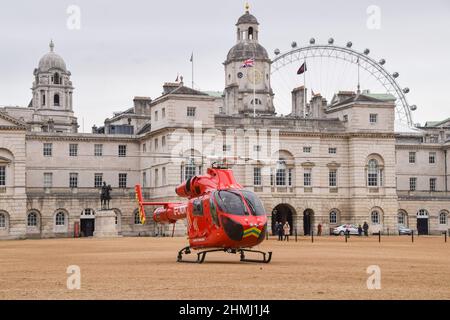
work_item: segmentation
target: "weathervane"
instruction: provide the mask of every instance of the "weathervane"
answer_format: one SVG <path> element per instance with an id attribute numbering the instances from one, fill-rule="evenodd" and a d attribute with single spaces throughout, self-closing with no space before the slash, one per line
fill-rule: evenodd
<path id="1" fill-rule="evenodd" d="M 249 13 L 250 6 L 247 0 L 245 7 L 246 11 L 246 13 Z"/>

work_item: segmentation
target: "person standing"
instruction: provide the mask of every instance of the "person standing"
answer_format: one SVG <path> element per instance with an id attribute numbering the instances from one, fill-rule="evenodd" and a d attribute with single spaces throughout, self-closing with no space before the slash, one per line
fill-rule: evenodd
<path id="1" fill-rule="evenodd" d="M 369 226 L 366 221 L 365 223 L 364 221 L 363 228 L 365 237 L 366 236 L 368 236 L 368 232 Z"/>
<path id="2" fill-rule="evenodd" d="M 283 229 L 282 224 L 281 222 L 277 222 L 277 227 L 278 241 L 283 241 Z"/>
<path id="3" fill-rule="evenodd" d="M 283 227 L 284 235 L 284 240 L 289 241 L 290 230 L 290 226 L 288 222 L 286 221 Z"/>
<path id="4" fill-rule="evenodd" d="M 362 224 L 359 224 L 358 229 L 358 235 L 361 236 L 362 236 L 363 229 L 361 225 Z"/>
<path id="5" fill-rule="evenodd" d="M 317 235 L 320 236 L 321 236 L 322 230 L 322 226 L 319 222 L 318 226 L 318 230 Z"/>

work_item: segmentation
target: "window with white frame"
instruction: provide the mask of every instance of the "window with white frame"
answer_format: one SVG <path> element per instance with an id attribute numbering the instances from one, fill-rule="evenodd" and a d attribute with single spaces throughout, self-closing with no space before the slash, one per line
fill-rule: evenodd
<path id="1" fill-rule="evenodd" d="M 312 169 L 310 168 L 305 168 L 304 171 L 304 186 L 306 187 L 310 187 L 312 184 Z"/>
<path id="2" fill-rule="evenodd" d="M 303 153 L 311 153 L 312 148 L 310 146 L 307 146 L 303 147 Z"/>
<path id="3" fill-rule="evenodd" d="M 55 217 L 55 222 L 56 226 L 64 226 L 65 224 L 65 213 L 63 212 L 58 212 Z"/>
<path id="4" fill-rule="evenodd" d="M 155 111 L 154 114 L 155 121 L 158 121 L 158 111 Z"/>
<path id="5" fill-rule="evenodd" d="M 72 188 L 77 188 L 78 186 L 78 173 L 70 173 L 69 178 L 69 187 Z"/>
<path id="6" fill-rule="evenodd" d="M 6 217 L 4 213 L 0 213 L 0 228 L 6 228 Z"/>
<path id="7" fill-rule="evenodd" d="M 379 114 L 370 114 L 369 117 L 369 121 L 372 125 L 373 124 L 377 123 L 378 115 Z"/>
<path id="8" fill-rule="evenodd" d="M 410 185 L 409 189 L 410 191 L 414 191 L 416 190 L 417 178 L 415 177 L 410 177 L 409 185 Z"/>
<path id="9" fill-rule="evenodd" d="M 44 188 L 52 188 L 53 180 L 53 174 L 50 172 L 45 172 L 43 175 L 43 182 Z"/>
<path id="10" fill-rule="evenodd" d="M 286 184 L 286 165 L 285 161 L 281 160 L 277 162 L 277 164 L 275 180 L 276 186 L 285 186 Z"/>
<path id="11" fill-rule="evenodd" d="M 0 166 L 0 186 L 5 186 L 6 184 L 6 166 Z"/>
<path id="12" fill-rule="evenodd" d="M 409 163 L 414 164 L 412 163 L 416 163 L 416 152 L 409 152 Z"/>
<path id="13" fill-rule="evenodd" d="M 166 113 L 164 112 L 166 112 L 165 108 L 162 108 L 162 119 L 164 119 L 166 115 Z"/>
<path id="14" fill-rule="evenodd" d="M 119 145 L 118 148 L 118 156 L 121 157 L 126 157 L 127 153 L 127 146 L 125 145 Z"/>
<path id="15" fill-rule="evenodd" d="M 429 185 L 430 191 L 436 191 L 436 178 L 430 178 L 429 181 Z"/>
<path id="16" fill-rule="evenodd" d="M 158 138 L 155 138 L 154 141 L 154 146 L 155 152 L 159 147 Z"/>
<path id="17" fill-rule="evenodd" d="M 127 188 L 127 173 L 119 173 L 119 188 Z"/>
<path id="18" fill-rule="evenodd" d="M 103 144 L 95 144 L 94 147 L 94 156 L 103 156 Z"/>
<path id="19" fill-rule="evenodd" d="M 142 146 L 142 152 L 146 153 L 144 152 L 148 151 L 146 149 L 146 143 L 143 143 Z"/>
<path id="20" fill-rule="evenodd" d="M 224 144 L 223 147 L 223 152 L 227 152 L 231 151 L 231 145 L 229 144 Z"/>
<path id="21" fill-rule="evenodd" d="M 333 210 L 333 211 L 330 212 L 329 217 L 329 223 L 332 224 L 337 224 L 337 212 Z"/>
<path id="22" fill-rule="evenodd" d="M 164 148 L 166 145 L 166 136 L 162 136 L 161 141 L 162 148 Z"/>
<path id="23" fill-rule="evenodd" d="M 95 173 L 94 176 L 94 187 L 96 188 L 100 188 L 102 187 L 103 179 L 103 174 L 101 173 Z"/>
<path id="24" fill-rule="evenodd" d="M 196 113 L 196 107 L 187 107 L 187 117 L 195 117 Z"/>
<path id="25" fill-rule="evenodd" d="M 374 224 L 379 224 L 380 222 L 380 215 L 378 211 L 377 210 L 373 210 L 371 213 L 371 222 Z"/>
<path id="26" fill-rule="evenodd" d="M 448 215 L 446 212 L 441 212 L 439 215 L 439 224 L 442 225 L 447 225 L 447 221 Z"/>
<path id="27" fill-rule="evenodd" d="M 36 227 L 38 224 L 38 218 L 37 213 L 33 212 L 30 212 L 27 217 L 27 226 L 30 227 Z"/>
<path id="28" fill-rule="evenodd" d="M 403 212 L 399 212 L 398 215 L 398 224 L 402 226 L 405 226 L 406 224 L 406 214 Z"/>
<path id="29" fill-rule="evenodd" d="M 428 216 L 428 211 L 424 209 L 420 209 L 417 214 L 417 217 L 426 218 L 428 218 L 429 214 Z"/>
<path id="30" fill-rule="evenodd" d="M 329 172 L 329 187 L 336 187 L 337 185 L 337 170 L 335 169 L 330 169 Z"/>
<path id="31" fill-rule="evenodd" d="M 186 180 L 196 175 L 196 166 L 193 158 L 192 158 L 185 164 L 184 173 L 184 180 Z"/>
<path id="32" fill-rule="evenodd" d="M 328 153 L 331 154 L 336 154 L 337 152 L 337 148 L 335 147 L 332 147 L 328 148 Z"/>
<path id="33" fill-rule="evenodd" d="M 49 157 L 53 156 L 52 155 L 52 143 L 44 143 L 43 146 L 43 155 Z"/>
<path id="34" fill-rule="evenodd" d="M 371 159 L 368 163 L 367 174 L 367 178 L 368 186 L 375 187 L 381 185 L 380 169 L 379 166 L 378 161 L 375 159 Z"/>
<path id="35" fill-rule="evenodd" d="M 260 186 L 262 185 L 261 168 L 259 167 L 254 167 L 253 170 L 253 184 L 256 186 Z"/>
<path id="36" fill-rule="evenodd" d="M 429 163 L 431 164 L 435 164 L 436 162 L 436 152 L 430 152 L 429 155 Z"/>
<path id="37" fill-rule="evenodd" d="M 69 156 L 77 156 L 78 154 L 78 144 L 70 144 L 69 147 Z"/>

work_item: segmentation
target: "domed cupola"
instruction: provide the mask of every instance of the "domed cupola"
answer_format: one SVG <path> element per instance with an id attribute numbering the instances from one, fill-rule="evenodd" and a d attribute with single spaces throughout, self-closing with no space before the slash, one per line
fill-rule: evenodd
<path id="1" fill-rule="evenodd" d="M 49 52 L 42 57 L 39 62 L 38 69 L 41 72 L 47 72 L 52 69 L 58 69 L 64 72 L 68 72 L 67 71 L 66 65 L 62 57 L 55 53 L 54 50 L 54 45 L 53 41 L 51 41 L 49 47 L 50 45 L 50 52 Z"/>
<path id="2" fill-rule="evenodd" d="M 266 50 L 259 42 L 259 23 L 256 17 L 249 12 L 249 6 L 247 3 L 245 13 L 238 20 L 236 24 L 236 34 L 237 42 L 229 51 L 225 62 L 224 62 L 226 77 L 225 86 L 225 105 L 224 112 L 231 115 L 240 114 L 251 114 L 254 116 L 257 114 L 274 114 L 273 99 L 273 93 L 270 84 L 270 73 L 271 61 Z"/>
<path id="3" fill-rule="evenodd" d="M 30 106 L 35 109 L 36 115 L 36 121 L 34 130 L 65 132 L 77 132 L 77 120 L 73 113 L 73 92 L 74 88 L 71 79 L 71 74 L 67 69 L 64 60 L 54 52 L 54 44 L 52 40 L 50 43 L 50 51 L 42 57 L 39 61 L 38 67 L 34 70 L 34 79 L 32 89 L 32 100 Z M 50 121 L 51 125 L 46 122 Z"/>

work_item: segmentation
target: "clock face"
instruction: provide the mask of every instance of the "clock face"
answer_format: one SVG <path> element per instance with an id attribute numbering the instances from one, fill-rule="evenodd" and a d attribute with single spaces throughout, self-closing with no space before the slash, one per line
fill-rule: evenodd
<path id="1" fill-rule="evenodd" d="M 263 79 L 263 75 L 261 71 L 255 68 L 250 68 L 247 75 L 249 82 L 253 84 L 257 84 L 261 83 L 262 79 Z"/>
<path id="2" fill-rule="evenodd" d="M 237 75 L 239 79 L 242 79 L 243 77 L 243 73 L 241 72 L 240 71 Z"/>

